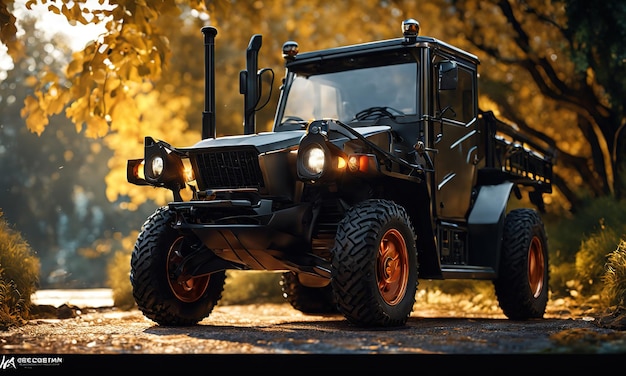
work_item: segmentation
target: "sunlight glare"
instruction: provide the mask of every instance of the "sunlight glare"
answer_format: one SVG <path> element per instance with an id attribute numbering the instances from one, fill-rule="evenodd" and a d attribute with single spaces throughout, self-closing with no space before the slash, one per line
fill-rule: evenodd
<path id="1" fill-rule="evenodd" d="M 19 24 L 19 20 L 29 16 L 37 17 L 37 28 L 46 31 L 47 37 L 57 34 L 64 35 L 73 51 L 82 50 L 88 42 L 95 40 L 98 35 L 106 31 L 104 24 L 91 24 L 83 25 L 75 22 L 73 26 L 63 15 L 58 15 L 49 11 L 46 5 L 40 5 L 32 6 L 30 10 L 25 7 L 26 0 L 16 0 L 14 4 L 14 13 L 18 21 L 18 36 L 24 33 Z M 102 7 L 97 0 L 91 0 L 86 3 L 94 2 L 88 7 Z"/>

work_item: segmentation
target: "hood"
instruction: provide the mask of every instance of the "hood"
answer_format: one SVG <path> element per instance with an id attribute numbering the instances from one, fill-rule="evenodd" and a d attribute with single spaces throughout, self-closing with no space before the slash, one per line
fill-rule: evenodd
<path id="1" fill-rule="evenodd" d="M 244 135 L 223 136 L 216 138 L 210 138 L 202 140 L 190 147 L 176 149 L 185 152 L 197 152 L 201 149 L 210 148 L 227 148 L 251 146 L 256 148 L 260 154 L 261 153 L 289 148 L 298 145 L 302 137 L 306 134 L 306 130 L 291 130 L 293 131 L 271 132 L 264 132 L 256 134 Z M 354 138 L 350 133 L 345 130 L 333 128 L 329 133 L 329 137 L 334 144 L 341 148 L 346 141 Z M 353 129 L 364 137 L 368 138 L 374 135 L 382 133 L 386 133 L 390 130 L 389 126 L 354 127 Z"/>
<path id="2" fill-rule="evenodd" d="M 198 149 L 209 148 L 235 147 L 248 146 L 253 146 L 261 153 L 270 151 L 283 149 L 298 145 L 300 140 L 305 133 L 305 130 L 293 130 L 295 131 L 273 132 L 264 132 L 256 134 L 244 135 L 223 136 L 216 138 L 210 138 L 200 141 L 191 147 L 178 149 L 182 151 L 198 151 Z"/>

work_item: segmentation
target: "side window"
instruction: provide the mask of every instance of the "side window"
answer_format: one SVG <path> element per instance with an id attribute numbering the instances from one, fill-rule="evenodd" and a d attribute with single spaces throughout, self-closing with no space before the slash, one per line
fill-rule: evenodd
<path id="1" fill-rule="evenodd" d="M 438 110 L 443 112 L 442 117 L 464 123 L 471 121 L 475 116 L 473 82 L 473 76 L 472 71 L 458 64 L 458 82 L 455 90 L 441 90 L 439 93 L 439 106 Z"/>

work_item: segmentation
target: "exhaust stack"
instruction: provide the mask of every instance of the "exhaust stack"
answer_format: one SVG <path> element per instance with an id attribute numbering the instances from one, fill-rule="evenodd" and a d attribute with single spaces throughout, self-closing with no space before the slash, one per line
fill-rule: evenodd
<path id="1" fill-rule="evenodd" d="M 205 102 L 202 120 L 202 139 L 212 138 L 216 138 L 215 113 L 215 80 L 214 45 L 215 37 L 217 33 L 217 29 L 213 27 L 208 26 L 201 29 L 201 30 L 204 35 L 205 53 Z"/>
<path id="2" fill-rule="evenodd" d="M 262 36 L 258 34 L 252 36 L 246 52 L 246 70 L 240 71 L 240 93 L 244 95 L 244 134 L 252 134 L 256 132 L 255 118 L 256 108 L 260 98 L 260 78 L 258 72 L 258 56 L 262 43 Z"/>

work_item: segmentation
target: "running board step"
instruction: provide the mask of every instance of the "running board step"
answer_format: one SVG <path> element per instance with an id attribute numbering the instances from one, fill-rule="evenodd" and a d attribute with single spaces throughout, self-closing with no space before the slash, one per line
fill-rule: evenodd
<path id="1" fill-rule="evenodd" d="M 496 272 L 493 268 L 489 267 L 476 266 L 456 265 L 442 265 L 442 273 L 443 279 L 483 279 L 488 280 L 495 279 L 497 276 Z"/>

